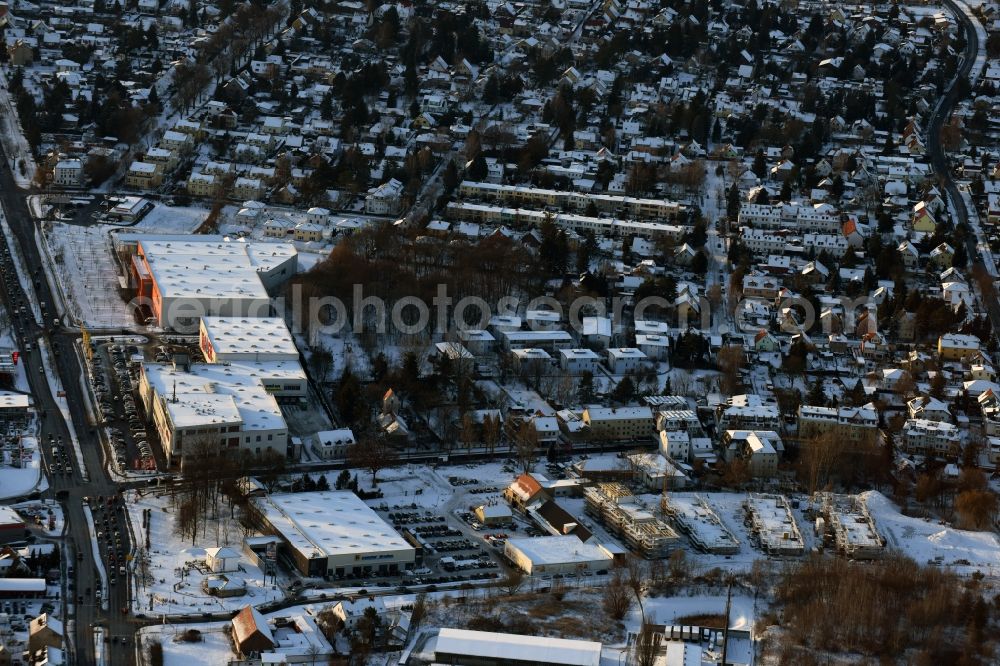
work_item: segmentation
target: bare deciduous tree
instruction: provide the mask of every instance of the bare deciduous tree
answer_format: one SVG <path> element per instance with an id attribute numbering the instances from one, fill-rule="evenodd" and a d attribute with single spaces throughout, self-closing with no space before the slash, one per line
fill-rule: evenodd
<path id="1" fill-rule="evenodd" d="M 961 524 L 967 528 L 976 529 L 986 529 L 995 521 L 998 509 L 998 496 L 988 489 L 971 489 L 960 493 L 955 500 L 955 507 L 961 519 Z"/>
<path id="2" fill-rule="evenodd" d="M 371 437 L 360 440 L 348 448 L 347 459 L 352 466 L 359 467 L 369 470 L 372 475 L 372 485 L 377 487 L 377 473 L 381 470 L 395 465 L 397 461 L 397 455 L 395 450 L 383 437 Z"/>
<path id="3" fill-rule="evenodd" d="M 524 473 L 530 473 L 533 469 L 537 461 L 538 435 L 537 430 L 533 422 L 529 420 L 523 420 L 517 427 L 515 436 L 516 456 Z"/>
<path id="4" fill-rule="evenodd" d="M 633 596 L 627 584 L 625 579 L 620 571 L 616 571 L 609 582 L 605 587 L 602 601 L 602 605 L 605 612 L 610 618 L 616 621 L 621 621 L 631 608 Z"/>
<path id="5" fill-rule="evenodd" d="M 637 666 L 652 666 L 656 663 L 662 641 L 662 634 L 656 632 L 653 625 L 644 621 L 636 638 L 633 647 L 633 655 L 634 659 L 633 663 Z"/>
<path id="6" fill-rule="evenodd" d="M 625 580 L 630 590 L 632 591 L 639 606 L 644 623 L 645 621 L 645 615 L 642 596 L 648 581 L 648 571 L 645 562 L 636 555 L 629 555 L 625 564 Z"/>

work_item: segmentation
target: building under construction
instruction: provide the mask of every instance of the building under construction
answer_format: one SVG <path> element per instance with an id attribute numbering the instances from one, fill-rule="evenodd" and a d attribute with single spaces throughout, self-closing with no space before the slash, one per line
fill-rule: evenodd
<path id="1" fill-rule="evenodd" d="M 740 551 L 740 542 L 724 525 L 714 510 L 702 496 L 686 494 L 664 494 L 661 500 L 661 507 L 665 515 L 678 530 L 689 538 L 694 546 L 703 552 L 715 554 L 734 554 Z"/>
<path id="2" fill-rule="evenodd" d="M 754 544 L 769 555 L 801 555 L 805 548 L 803 539 L 793 515 L 787 498 L 783 495 L 751 493 L 744 502 L 745 522 L 749 529 Z"/>
<path id="3" fill-rule="evenodd" d="M 587 513 L 601 521 L 611 534 L 623 540 L 627 546 L 649 560 L 668 557 L 672 548 L 679 540 L 679 535 L 666 523 L 658 518 L 636 499 L 625 485 L 615 482 L 597 484 L 584 489 L 585 507 Z"/>
<path id="4" fill-rule="evenodd" d="M 822 518 L 817 519 L 817 533 L 824 538 L 824 542 L 832 542 L 839 554 L 858 560 L 867 560 L 878 559 L 886 555 L 885 539 L 879 534 L 863 500 L 856 496 L 825 493 L 821 497 L 821 508 Z"/>

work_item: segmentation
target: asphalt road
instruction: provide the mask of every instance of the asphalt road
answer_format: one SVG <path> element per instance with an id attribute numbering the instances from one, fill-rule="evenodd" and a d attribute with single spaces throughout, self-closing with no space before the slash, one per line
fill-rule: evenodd
<path id="1" fill-rule="evenodd" d="M 962 196 L 955 182 L 945 153 L 940 141 L 940 130 L 959 100 L 958 92 L 953 82 L 947 89 L 928 125 L 928 152 L 933 171 L 939 178 L 944 191 L 951 202 L 958 218 L 957 223 L 969 224 L 969 215 Z M 959 25 L 965 33 L 966 43 L 959 72 L 959 78 L 968 78 L 980 47 L 978 36 L 971 21 L 952 0 L 944 0 L 944 4 L 955 15 Z M 989 287 L 982 289 L 982 299 L 994 331 L 1000 331 L 1000 302 L 998 302 L 996 290 L 991 281 Z M 985 266 L 978 257 L 976 234 L 969 233 L 965 239 L 968 257 L 973 261 L 972 266 L 985 270 Z"/>
<path id="2" fill-rule="evenodd" d="M 20 254 L 31 272 L 39 270 L 37 283 L 29 288 L 35 292 L 34 298 L 49 305 L 48 317 L 40 327 L 28 307 L 28 314 L 15 313 L 15 306 L 31 303 L 32 296 L 26 294 L 16 276 L 16 267 L 5 238 L 0 239 L 0 265 L 6 267 L 8 276 L 0 287 L 0 292 L 21 341 L 19 348 L 35 403 L 42 414 L 39 439 L 46 464 L 50 465 L 54 458 L 53 449 L 61 438 L 70 454 L 71 474 L 49 474 L 50 488 L 42 495 L 61 499 L 66 521 L 66 551 L 74 570 L 71 592 L 74 607 L 69 619 L 74 620 L 75 664 L 96 664 L 92 627 L 97 623 L 105 627 L 109 636 L 131 636 L 136 628 L 119 609 L 128 606 L 128 583 L 123 579 L 110 588 L 107 613 L 96 602 L 96 595 L 101 586 L 94 560 L 91 535 L 83 509 L 83 497 L 112 496 L 120 489 L 105 473 L 101 448 L 97 432 L 88 421 L 81 383 L 81 360 L 76 351 L 80 332 L 53 326 L 53 296 L 41 270 L 42 261 L 34 240 L 34 223 L 29 213 L 24 193 L 17 188 L 9 169 L 5 165 L 0 171 L 0 198 Z M 52 349 L 58 349 L 54 370 L 61 379 L 74 429 L 78 436 L 86 475 L 79 467 L 68 427 L 48 385 L 37 341 L 40 337 L 46 339 Z M 133 648 L 111 642 L 105 652 L 107 664 L 130 664 L 134 662 Z M 119 511 L 114 521 L 123 537 L 123 550 L 130 550 L 128 530 Z M 76 604 L 77 594 L 83 595 L 83 603 Z M 26 351 L 25 341 L 32 343 L 32 351 Z M 106 569 L 110 574 L 111 566 L 106 562 Z M 102 558 L 107 552 L 102 545 Z"/>

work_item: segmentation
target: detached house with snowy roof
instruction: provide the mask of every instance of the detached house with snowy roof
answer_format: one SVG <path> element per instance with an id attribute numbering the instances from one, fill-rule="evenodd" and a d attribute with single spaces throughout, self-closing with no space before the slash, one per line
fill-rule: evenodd
<path id="1" fill-rule="evenodd" d="M 942 242 L 929 253 L 929 261 L 939 268 L 951 268 L 955 252 L 954 248 L 947 243 Z"/>
<path id="2" fill-rule="evenodd" d="M 264 617 L 253 606 L 245 606 L 232 620 L 232 637 L 237 654 L 245 659 L 257 656 L 263 652 L 274 648 L 275 642 L 273 634 Z"/>
<path id="3" fill-rule="evenodd" d="M 916 204 L 913 209 L 912 224 L 914 231 L 933 234 L 937 226 L 936 220 L 927 203 L 922 201 Z"/>
<path id="4" fill-rule="evenodd" d="M 946 361 L 953 360 L 958 360 L 960 361 L 968 359 L 980 352 L 980 342 L 979 338 L 973 335 L 951 333 L 939 336 L 938 347 L 938 354 L 941 359 Z"/>
<path id="5" fill-rule="evenodd" d="M 401 197 L 404 187 L 401 182 L 393 178 L 379 186 L 370 190 L 365 200 L 365 213 L 373 215 L 394 215 L 399 212 L 401 204 Z"/>
<path id="6" fill-rule="evenodd" d="M 533 475 L 525 473 L 521 475 L 503 491 L 504 498 L 515 508 L 519 510 L 524 511 L 526 507 L 539 501 L 544 501 L 549 499 L 549 494 L 534 477 Z"/>

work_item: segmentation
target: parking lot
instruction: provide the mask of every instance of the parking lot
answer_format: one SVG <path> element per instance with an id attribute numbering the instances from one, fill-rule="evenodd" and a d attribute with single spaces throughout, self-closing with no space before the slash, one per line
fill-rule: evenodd
<path id="1" fill-rule="evenodd" d="M 142 345 L 111 341 L 92 344 L 91 379 L 97 408 L 105 425 L 113 461 L 119 471 L 165 469 L 165 460 L 157 439 L 155 429 L 149 427 L 142 403 L 137 391 L 141 363 L 144 358 L 166 363 L 175 354 L 185 353 L 192 361 L 200 360 L 201 355 L 195 344 L 164 344 L 153 342 Z"/>
<path id="2" fill-rule="evenodd" d="M 95 345 L 91 373 L 91 380 L 97 408 L 105 425 L 113 462 L 120 471 L 131 469 L 156 470 L 156 456 L 136 392 L 139 366 L 135 360 L 141 352 L 137 346 L 112 343 Z"/>
<path id="3" fill-rule="evenodd" d="M 414 570 L 404 577 L 404 584 L 435 584 L 477 580 L 499 577 L 499 565 L 491 553 L 487 543 L 483 539 L 470 535 L 450 522 L 447 515 L 423 509 L 413 506 L 396 506 L 379 511 L 391 525 L 412 544 L 421 548 L 422 560 Z"/>

